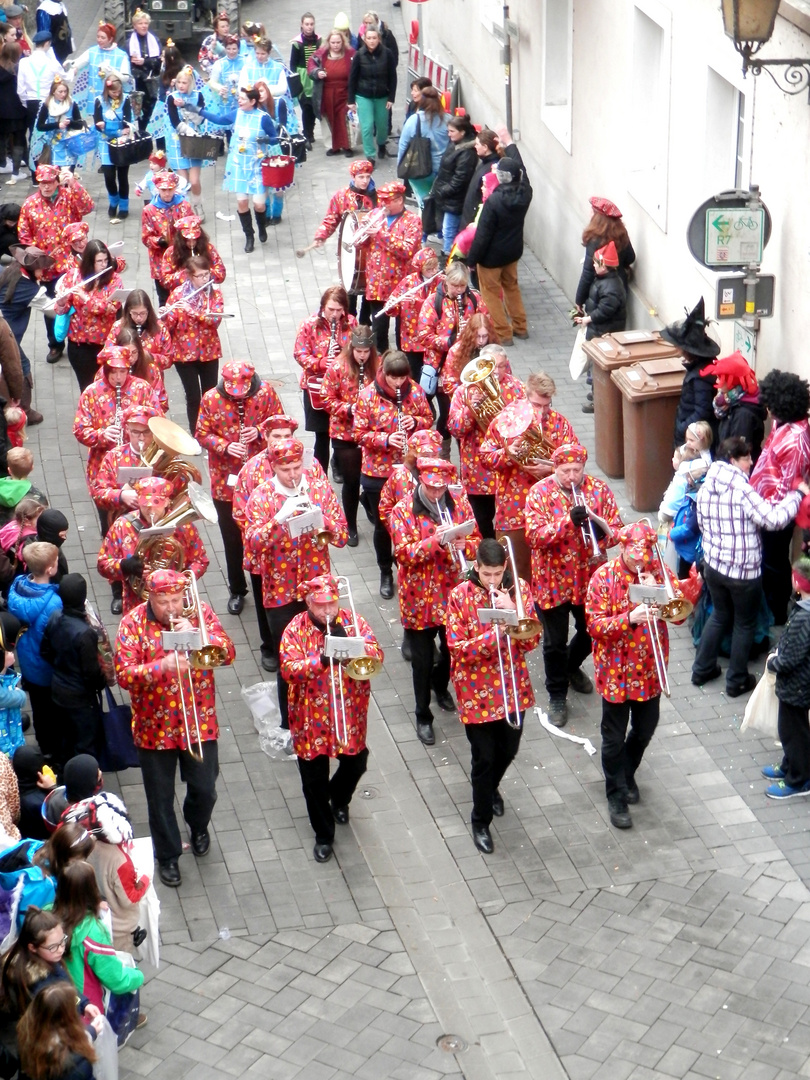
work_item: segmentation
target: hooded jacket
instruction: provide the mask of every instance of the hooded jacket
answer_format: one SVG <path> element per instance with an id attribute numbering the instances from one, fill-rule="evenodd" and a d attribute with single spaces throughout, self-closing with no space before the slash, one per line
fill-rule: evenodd
<path id="1" fill-rule="evenodd" d="M 58 560 L 58 569 L 52 580 L 56 586 L 68 572 L 68 564 L 62 548 L 65 539 L 58 534 L 63 531 L 67 530 L 69 526 L 68 518 L 59 510 L 48 508 L 37 518 L 37 529 L 36 534 L 26 538 L 23 543 L 22 550 L 22 557 L 24 561 L 24 549 L 30 543 L 37 541 L 51 543 L 59 549 Z"/>
<path id="2" fill-rule="evenodd" d="M 776 673 L 775 693 L 778 699 L 796 707 L 806 709 L 810 707 L 810 600 L 801 599 L 796 605 L 778 645 L 776 656 L 769 661 L 768 667 Z"/>
<path id="3" fill-rule="evenodd" d="M 28 627 L 20 636 L 17 645 L 17 653 L 20 669 L 25 681 L 45 688 L 51 684 L 53 668 L 41 655 L 40 648 L 47 623 L 52 613 L 61 609 L 62 604 L 57 585 L 52 582 L 43 584 L 33 582 L 30 576 L 18 576 L 10 587 L 8 598 L 8 609 Z"/>
<path id="4" fill-rule="evenodd" d="M 84 578 L 77 574 L 67 574 L 59 585 L 62 609 L 52 612 L 45 628 L 40 648 L 41 657 L 53 667 L 51 686 L 53 703 L 66 709 L 92 707 L 96 704 L 97 693 L 105 687 L 106 681 L 99 662 L 97 633 L 88 623 L 84 606 L 87 588 Z"/>
<path id="5" fill-rule="evenodd" d="M 478 159 L 475 149 L 475 139 L 474 135 L 455 143 L 449 142 L 441 157 L 436 178 L 431 190 L 438 208 L 442 211 L 461 215 L 467 191 L 471 178 L 475 170 Z"/>
<path id="6" fill-rule="evenodd" d="M 757 396 L 744 395 L 728 409 L 727 413 L 717 423 L 717 445 L 728 438 L 738 436 L 745 437 L 752 449 L 752 461 L 755 465 L 761 452 L 765 434 L 766 409 L 760 404 Z"/>
<path id="7" fill-rule="evenodd" d="M 480 265 L 486 268 L 500 268 L 516 262 L 521 258 L 524 246 L 523 235 L 524 222 L 534 193 L 525 178 L 522 182 L 500 183 L 483 205 L 467 261 L 470 266 Z"/>

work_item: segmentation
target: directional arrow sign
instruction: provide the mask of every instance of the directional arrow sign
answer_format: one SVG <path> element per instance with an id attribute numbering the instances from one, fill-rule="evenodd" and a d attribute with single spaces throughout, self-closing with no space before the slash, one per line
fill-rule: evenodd
<path id="1" fill-rule="evenodd" d="M 705 253 L 706 266 L 742 266 L 761 262 L 765 228 L 765 212 L 763 208 L 752 209 L 748 207 L 734 208 L 720 208 L 706 210 Z"/>

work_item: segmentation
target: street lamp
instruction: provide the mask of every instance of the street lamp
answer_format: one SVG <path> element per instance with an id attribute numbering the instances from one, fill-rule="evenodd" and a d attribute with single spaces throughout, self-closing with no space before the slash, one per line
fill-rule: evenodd
<path id="1" fill-rule="evenodd" d="M 750 71 L 756 77 L 765 69 L 779 89 L 786 93 L 794 95 L 806 90 L 810 91 L 810 59 L 755 59 L 761 48 L 772 36 L 780 0 L 722 0 L 722 10 L 725 33 L 732 38 L 735 48 L 743 58 L 743 75 Z M 775 74 L 772 68 L 785 68 L 783 72 Z"/>

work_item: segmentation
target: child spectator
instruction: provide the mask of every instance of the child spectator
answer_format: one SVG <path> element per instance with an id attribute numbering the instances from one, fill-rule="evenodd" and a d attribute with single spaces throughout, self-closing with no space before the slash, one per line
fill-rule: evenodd
<path id="1" fill-rule="evenodd" d="M 31 1080 L 92 1080 L 94 1063 L 96 1058 L 92 1040 L 102 1030 L 103 1016 L 97 1015 L 86 1028 L 77 1013 L 75 988 L 61 980 L 46 987 L 38 993 L 18 1024 L 17 1030 L 20 1058 L 23 1074 Z"/>
<path id="2" fill-rule="evenodd" d="M 26 705 L 26 693 L 19 687 L 20 677 L 13 668 L 16 658 L 13 651 L 21 628 L 20 620 L 9 612 L 0 612 L 0 656 L 2 656 L 2 669 L 0 673 L 0 752 L 10 758 L 24 743 L 21 715 L 21 709 Z"/>
<path id="3" fill-rule="evenodd" d="M 53 545 L 57 548 L 58 562 L 58 567 L 53 579 L 55 584 L 59 583 L 64 575 L 69 572 L 67 560 L 61 548 L 66 538 L 69 522 L 65 515 L 59 510 L 47 508 L 38 516 L 36 524 L 36 540 Z M 21 554 L 23 562 L 27 564 L 27 547 L 31 541 L 24 541 L 22 545 Z"/>
<path id="4" fill-rule="evenodd" d="M 41 490 L 34 486 L 29 478 L 34 466 L 34 457 L 31 450 L 20 445 L 12 447 L 7 454 L 8 475 L 0 478 L 0 525 L 6 525 L 14 516 L 16 508 L 23 499 L 28 498 L 36 500 L 43 507 L 48 507 L 47 498 Z"/>
<path id="5" fill-rule="evenodd" d="M 158 190 L 154 183 L 154 175 L 168 168 L 167 158 L 164 150 L 157 149 L 150 155 L 148 160 L 150 168 L 145 174 L 141 181 L 136 184 L 134 191 L 137 197 L 143 197 L 147 205 L 158 194 Z M 176 193 L 184 198 L 190 189 L 189 181 L 179 176 Z"/>
<path id="6" fill-rule="evenodd" d="M 3 410 L 6 423 L 6 430 L 8 442 L 10 449 L 23 447 L 27 419 L 25 411 L 19 405 L 8 403 Z"/>
<path id="7" fill-rule="evenodd" d="M 14 518 L 0 528 L 0 586 L 4 596 L 7 595 L 9 585 L 17 574 L 23 572 L 22 567 L 21 552 L 25 540 L 36 536 L 36 527 L 37 519 L 43 511 L 43 506 L 34 499 L 26 496 L 14 507 Z"/>
<path id="8" fill-rule="evenodd" d="M 17 779 L 20 797 L 20 814 L 19 829 L 23 838 L 46 841 L 49 835 L 43 820 L 42 807 L 47 794 L 55 786 L 56 780 L 44 773 L 45 760 L 40 750 L 32 746 L 22 745 L 13 754 L 12 763 Z"/>

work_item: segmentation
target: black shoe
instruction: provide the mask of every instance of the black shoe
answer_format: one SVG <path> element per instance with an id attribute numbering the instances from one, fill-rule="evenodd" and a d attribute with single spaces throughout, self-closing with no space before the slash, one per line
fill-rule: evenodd
<path id="1" fill-rule="evenodd" d="M 238 615 L 242 612 L 244 605 L 244 596 L 240 595 L 231 595 L 227 604 L 227 609 L 230 614 L 234 615 Z"/>
<path id="2" fill-rule="evenodd" d="M 305 137 L 305 145 L 308 152 L 311 152 L 313 149 L 313 142 L 311 137 Z"/>
<path id="3" fill-rule="evenodd" d="M 313 849 L 314 860 L 320 863 L 324 863 L 330 860 L 333 854 L 333 849 L 331 844 L 325 843 L 320 843 L 316 842 Z"/>
<path id="4" fill-rule="evenodd" d="M 457 711 L 456 704 L 448 689 L 441 692 L 435 691 L 437 703 L 440 709 L 445 712 L 454 713 Z"/>
<path id="5" fill-rule="evenodd" d="M 486 854 L 491 854 L 494 850 L 494 846 L 490 831 L 487 826 L 482 826 L 472 825 L 472 832 L 474 843 L 477 849 Z"/>
<path id="6" fill-rule="evenodd" d="M 707 675 L 703 676 L 697 675 L 693 672 L 691 679 L 692 684 L 696 686 L 701 686 L 720 677 L 722 674 L 722 668 L 718 665 Z"/>
<path id="7" fill-rule="evenodd" d="M 748 673 L 742 686 L 736 687 L 726 687 L 726 695 L 731 698 L 736 698 L 752 691 L 756 686 L 757 681 L 755 675 Z"/>
<path id="8" fill-rule="evenodd" d="M 261 665 L 262 669 L 270 673 L 274 673 L 278 672 L 278 659 L 273 655 L 268 655 L 262 654 L 261 659 Z"/>
<path id="9" fill-rule="evenodd" d="M 332 802 L 331 806 L 335 822 L 342 825 L 348 824 L 349 820 L 349 805 L 337 807 Z"/>
<path id="10" fill-rule="evenodd" d="M 206 856 L 209 852 L 210 848 L 210 836 L 208 830 L 205 829 L 198 832 L 192 832 L 191 837 L 191 848 L 195 856 L 200 857 Z"/>
<path id="11" fill-rule="evenodd" d="M 558 700 L 551 700 L 549 705 L 548 714 L 548 718 L 551 724 L 556 727 L 561 728 L 565 727 L 567 723 L 567 702 L 563 699 Z"/>
<path id="12" fill-rule="evenodd" d="M 594 690 L 594 685 L 590 677 L 579 668 L 569 673 L 568 679 L 570 687 L 576 692 L 585 695 L 592 694 Z"/>
<path id="13" fill-rule="evenodd" d="M 623 796 L 617 795 L 613 795 L 608 800 L 609 815 L 611 824 L 615 827 L 621 829 L 627 829 L 631 828 L 633 823 L 627 807 L 627 801 Z"/>
<path id="14" fill-rule="evenodd" d="M 640 791 L 634 779 L 632 780 L 627 780 L 627 787 L 626 802 L 630 805 L 637 805 L 640 801 Z"/>
<path id="15" fill-rule="evenodd" d="M 500 794 L 498 790 L 493 797 L 492 804 L 493 815 L 496 817 L 503 817 L 505 809 L 503 797 Z"/>
<path id="16" fill-rule="evenodd" d="M 422 743 L 427 746 L 431 746 L 435 744 L 435 735 L 433 729 L 432 723 L 427 723 L 417 722 L 416 726 L 417 736 Z"/>
<path id="17" fill-rule="evenodd" d="M 359 539 L 358 534 L 356 529 L 349 529 L 348 532 L 347 546 L 352 548 L 356 548 L 359 544 Z"/>
<path id="18" fill-rule="evenodd" d="M 338 149 L 330 149 L 332 148 L 326 150 L 326 156 L 337 156 L 342 152 Z"/>
<path id="19" fill-rule="evenodd" d="M 123 613 L 123 602 L 121 597 L 113 597 L 110 606 L 111 614 L 119 616 Z"/>
<path id="20" fill-rule="evenodd" d="M 182 881 L 177 859 L 171 859 L 164 861 L 158 861 L 158 874 L 162 883 L 169 887 L 175 888 L 180 886 Z"/>
<path id="21" fill-rule="evenodd" d="M 387 150 L 385 145 L 381 145 L 383 146 L 378 146 L 378 159 L 382 159 L 387 157 Z"/>
<path id="22" fill-rule="evenodd" d="M 380 591 L 379 589 L 380 595 L 383 599 L 391 599 L 394 595 L 394 589 L 393 576 L 392 572 L 382 572 L 381 574 Z"/>
<path id="23" fill-rule="evenodd" d="M 255 249 L 255 240 L 253 234 L 246 237 L 244 249 L 244 253 L 252 253 Z"/>
<path id="24" fill-rule="evenodd" d="M 46 362 L 50 364 L 55 364 L 60 360 L 64 352 L 64 344 L 56 344 L 51 346 L 46 358 Z"/>
<path id="25" fill-rule="evenodd" d="M 400 650 L 403 660 L 409 663 L 412 661 L 412 651 L 410 638 L 406 631 Z"/>
<path id="26" fill-rule="evenodd" d="M 343 153 L 345 157 L 351 158 L 355 156 L 355 154 L 354 150 L 349 148 L 350 149 L 344 149 Z"/>
<path id="27" fill-rule="evenodd" d="M 593 402 L 587 402 L 581 406 L 582 413 L 587 414 L 594 414 L 594 406 Z"/>

